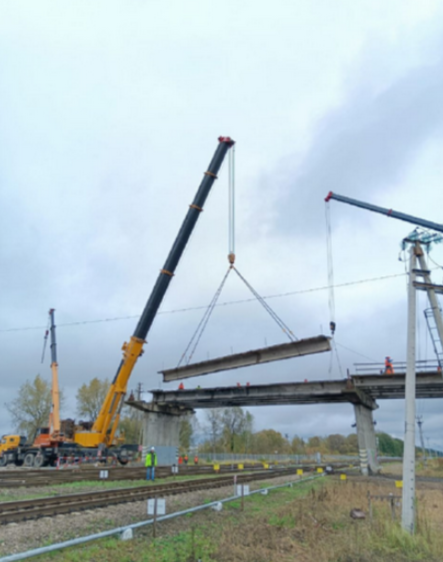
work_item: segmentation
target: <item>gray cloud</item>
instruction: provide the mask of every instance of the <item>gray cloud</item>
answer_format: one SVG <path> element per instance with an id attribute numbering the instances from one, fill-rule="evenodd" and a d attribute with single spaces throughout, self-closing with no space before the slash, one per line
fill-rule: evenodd
<path id="1" fill-rule="evenodd" d="M 79 385 L 95 376 L 112 377 L 120 358 L 121 344 L 131 336 L 136 320 L 63 327 L 64 322 L 140 314 L 204 169 L 213 152 L 218 134 L 231 134 L 237 141 L 239 267 L 261 294 L 325 285 L 323 243 L 316 231 L 324 221 L 322 199 L 330 189 L 367 199 L 390 194 L 394 184 L 410 178 L 411 167 L 424 144 L 440 140 L 441 49 L 438 41 L 431 47 L 432 57 L 421 51 L 405 63 L 402 48 L 406 43 L 413 51 L 426 33 L 438 35 L 430 17 L 411 1 L 412 23 L 404 18 L 404 1 L 391 3 L 388 14 L 382 1 L 383 18 L 372 16 L 374 2 L 362 3 L 349 27 L 347 10 L 308 2 L 301 15 L 298 4 L 283 3 L 274 11 L 255 1 L 252 21 L 250 5 L 225 4 L 203 10 L 200 1 L 191 7 L 134 5 L 129 9 L 114 1 L 87 8 L 28 2 L 22 12 L 11 4 L 1 8 L 0 65 L 2 72 L 0 149 L 0 264 L 1 328 L 45 325 L 48 308 L 57 308 L 61 384 L 67 396 L 66 415 L 75 415 L 75 394 Z M 396 358 L 404 357 L 404 282 L 336 291 L 340 319 L 337 341 L 370 357 L 383 358 L 386 350 Z M 226 267 L 226 182 L 218 181 L 164 304 L 165 310 L 208 303 Z M 199 358 L 280 342 L 281 335 L 255 303 L 217 310 L 199 350 Z M 131 387 L 141 381 L 146 389 L 159 386 L 158 368 L 175 364 L 199 318 L 201 312 L 158 316 L 150 333 L 146 352 L 132 376 Z M 2 402 L 11 399 L 19 385 L 39 372 L 49 374 L 49 365 L 39 366 L 43 331 L 0 332 L 0 378 Z M 313 407 L 255 410 L 256 428 L 272 427 L 285 433 L 304 435 L 349 431 L 352 407 Z M 238 379 L 261 382 L 328 378 L 329 358 L 320 356 L 248 371 L 221 374 L 201 381 L 204 385 L 234 384 Z M 272 300 L 272 304 L 301 338 L 318 333 L 329 321 L 325 293 Z M 336 252 L 344 280 L 371 276 L 388 269 L 393 253 L 375 263 L 348 259 L 357 253 L 350 243 L 345 252 Z M 378 427 L 402 435 L 402 403 L 380 406 Z M 400 28 L 405 36 L 398 48 L 372 41 L 374 29 L 384 38 Z M 370 222 L 369 216 L 337 211 L 355 231 Z M 441 443 L 436 422 L 439 407 L 433 401 L 426 424 L 433 438 Z M 224 300 L 244 298 L 243 289 L 232 283 Z M 339 354 L 344 369 L 359 357 L 342 349 Z M 5 409 L 0 409 L 0 431 L 11 429 Z M 385 232 L 375 235 L 370 244 L 378 250 L 384 243 Z M 408 195 L 403 204 L 411 212 L 416 198 Z M 382 77 L 374 69 L 380 60 L 387 61 Z M 335 363 L 331 376 L 341 376 Z"/>

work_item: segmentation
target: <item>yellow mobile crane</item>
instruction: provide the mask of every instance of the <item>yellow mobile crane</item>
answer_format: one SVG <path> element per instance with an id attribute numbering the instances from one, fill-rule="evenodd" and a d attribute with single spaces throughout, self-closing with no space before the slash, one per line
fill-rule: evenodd
<path id="1" fill-rule="evenodd" d="M 176 268 L 204 205 L 206 199 L 229 148 L 233 146 L 234 142 L 230 137 L 219 137 L 219 143 L 213 157 L 196 194 L 194 201 L 190 206 L 167 259 L 161 271 L 140 319 L 129 342 L 122 345 L 123 356 L 98 416 L 89 430 L 76 429 L 72 439 L 81 447 L 88 448 L 99 448 L 110 447 L 116 444 L 115 436 L 126 394 L 128 381 L 138 358 L 142 355 L 145 340 L 172 278 Z"/>
<path id="2" fill-rule="evenodd" d="M 122 345 L 123 356 L 111 385 L 96 420 L 92 423 L 74 426 L 71 419 L 60 421 L 59 408 L 59 398 L 54 317 L 54 309 L 50 310 L 51 322 L 51 351 L 52 389 L 53 403 L 50 417 L 49 428 L 43 428 L 33 445 L 25 446 L 21 436 L 4 436 L 0 443 L 0 466 L 10 463 L 21 465 L 38 467 L 50 464 L 54 465 L 56 460 L 74 456 L 78 458 L 95 456 L 99 451 L 104 459 L 110 453 L 125 465 L 128 459 L 127 453 L 135 446 L 114 447 L 118 444 L 115 436 L 126 394 L 128 381 L 138 358 L 142 355 L 145 340 L 196 223 L 219 170 L 228 151 L 235 143 L 230 137 L 218 137 L 219 144 L 184 220 L 162 270 L 161 271 L 140 319 L 129 342 Z"/>
<path id="3" fill-rule="evenodd" d="M 63 440 L 60 431 L 61 427 L 60 420 L 60 398 L 58 378 L 58 369 L 56 345 L 56 340 L 54 314 L 55 309 L 49 309 L 50 325 L 49 329 L 51 341 L 50 347 L 51 353 L 51 365 L 52 381 L 51 390 L 52 402 L 49 417 L 49 422 L 48 427 L 41 427 L 34 441 L 34 446 L 49 446 L 57 444 Z M 48 335 L 48 330 L 45 337 L 45 339 Z M 45 343 L 46 346 L 46 338 Z"/>
<path id="4" fill-rule="evenodd" d="M 50 331 L 51 341 L 51 362 L 52 380 L 51 393 L 52 401 L 48 426 L 39 428 L 38 432 L 32 444 L 26 443 L 26 437 L 18 435 L 3 435 L 0 444 L 0 466 L 4 466 L 7 464 L 14 464 L 17 466 L 38 467 L 49 464 L 54 465 L 58 457 L 58 453 L 59 447 L 66 441 L 61 432 L 60 411 L 60 400 L 58 378 L 58 368 L 56 348 L 56 338 L 54 316 L 55 309 L 49 309 L 50 329 L 46 331 L 42 360 L 43 361 L 47 338 Z"/>

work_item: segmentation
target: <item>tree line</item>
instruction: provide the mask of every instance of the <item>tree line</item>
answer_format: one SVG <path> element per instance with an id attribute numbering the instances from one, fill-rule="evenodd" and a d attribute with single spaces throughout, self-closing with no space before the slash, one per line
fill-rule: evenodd
<path id="1" fill-rule="evenodd" d="M 272 429 L 265 429 L 254 433 L 254 419 L 252 414 L 239 407 L 221 409 L 210 409 L 204 411 L 204 419 L 200 424 L 195 416 L 191 419 L 185 418 L 182 422 L 180 430 L 180 446 L 181 452 L 189 451 L 191 447 L 198 447 L 200 454 L 209 453 L 291 454 L 305 455 L 319 452 L 323 454 L 350 455 L 358 454 L 357 434 L 353 433 L 346 436 L 335 434 L 324 436 L 314 436 L 307 439 L 298 436 L 290 437 Z M 11 402 L 5 405 L 11 417 L 15 430 L 33 440 L 39 428 L 47 425 L 52 402 L 50 384 L 38 374 L 33 381 L 28 381 L 21 386 L 15 399 Z M 96 419 L 110 386 L 110 380 L 94 378 L 89 383 L 81 385 L 76 394 L 77 414 L 88 422 Z M 142 443 L 142 413 L 127 405 L 123 410 L 119 427 L 127 443 Z M 403 456 L 403 441 L 392 437 L 385 433 L 377 433 L 379 454 L 387 456 Z M 63 411 L 64 396 L 61 392 L 61 410 Z"/>

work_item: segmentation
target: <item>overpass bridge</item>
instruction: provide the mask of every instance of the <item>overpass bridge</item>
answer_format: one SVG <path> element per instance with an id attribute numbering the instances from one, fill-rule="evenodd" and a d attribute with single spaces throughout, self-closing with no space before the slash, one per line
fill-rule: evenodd
<path id="1" fill-rule="evenodd" d="M 145 444 L 169 445 L 178 443 L 178 434 L 182 416 L 192 414 L 195 409 L 232 407 L 236 406 L 249 407 L 255 406 L 348 403 L 353 405 L 356 419 L 357 433 L 363 473 L 379 471 L 376 453 L 376 442 L 372 411 L 378 407 L 377 400 L 392 399 L 403 399 L 405 395 L 405 372 L 391 375 L 364 374 L 352 375 L 345 379 L 304 382 L 266 384 L 228 387 L 201 388 L 165 391 L 161 390 L 151 390 L 153 397 L 152 402 L 132 401 L 127 403 L 145 413 Z M 443 398 L 443 374 L 437 370 L 416 373 L 416 398 Z"/>
<path id="2" fill-rule="evenodd" d="M 243 386 L 186 389 L 166 391 L 156 390 L 151 391 L 153 395 L 152 404 L 157 406 L 195 409 L 241 406 L 285 405 L 292 404 L 345 403 L 360 404 L 371 409 L 377 409 L 376 399 L 394 399 L 405 398 L 405 373 L 390 375 L 353 375 L 346 379 L 336 380 L 287 383 L 279 383 Z M 441 372 L 433 372 L 417 373 L 416 390 L 417 398 L 443 398 L 443 378 Z"/>

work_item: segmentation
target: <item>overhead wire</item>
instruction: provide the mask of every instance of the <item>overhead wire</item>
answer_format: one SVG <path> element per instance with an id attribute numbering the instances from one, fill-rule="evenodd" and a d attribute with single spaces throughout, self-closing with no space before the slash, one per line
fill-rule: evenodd
<path id="1" fill-rule="evenodd" d="M 379 360 L 370 357 L 352 349 L 338 342 L 335 344 L 344 349 L 362 357 L 366 359 L 368 359 L 372 362 L 377 363 L 378 361 Z"/>
<path id="2" fill-rule="evenodd" d="M 141 315 L 130 315 L 89 320 L 83 320 L 71 322 L 58 323 L 57 328 L 118 321 L 139 319 Z M 267 300 L 278 298 L 284 298 L 303 294 L 307 294 L 315 292 L 329 290 L 329 285 L 323 286 L 261 296 L 262 299 Z M 333 285 L 335 289 L 340 288 L 392 279 L 406 276 L 404 273 L 386 275 L 347 282 Z M 199 305 L 196 306 L 159 311 L 157 315 L 182 313 L 202 310 L 206 309 L 208 305 Z M 20 331 L 28 331 L 45 329 L 45 326 L 40 325 L 36 326 L 29 326 L 14 328 L 8 328 L 0 329 L 0 333 Z M 255 298 L 241 299 L 228 301 L 217 303 L 216 307 L 229 306 L 254 302 Z"/>

